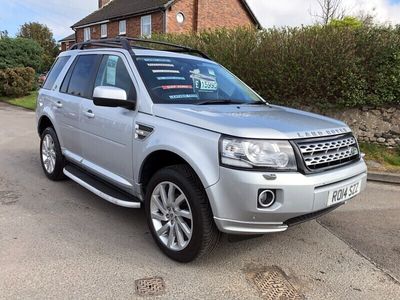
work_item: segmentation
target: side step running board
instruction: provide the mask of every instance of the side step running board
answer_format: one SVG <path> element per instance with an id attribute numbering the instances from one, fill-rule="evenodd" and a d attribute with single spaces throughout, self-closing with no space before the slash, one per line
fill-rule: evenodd
<path id="1" fill-rule="evenodd" d="M 137 201 L 131 201 L 134 200 L 134 196 L 128 194 L 113 188 L 110 186 L 100 181 L 76 167 L 72 165 L 68 165 L 63 169 L 63 173 L 69 178 L 90 191 L 103 199 L 116 205 L 128 208 L 141 208 L 141 202 Z"/>

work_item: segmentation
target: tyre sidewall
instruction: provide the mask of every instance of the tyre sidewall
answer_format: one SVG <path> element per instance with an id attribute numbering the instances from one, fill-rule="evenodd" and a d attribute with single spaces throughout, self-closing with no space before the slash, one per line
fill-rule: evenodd
<path id="1" fill-rule="evenodd" d="M 45 174 L 50 180 L 57 181 L 63 179 L 64 179 L 63 170 L 65 163 L 64 157 L 63 157 L 59 141 L 56 133 L 54 129 L 50 127 L 47 127 L 43 132 L 41 136 L 40 147 L 40 155 L 41 165 L 43 170 Z M 42 153 L 42 146 L 44 139 L 45 135 L 50 135 L 52 138 L 54 142 L 55 149 L 56 155 L 56 161 L 54 170 L 52 173 L 48 173 L 44 166 L 43 158 Z"/>
<path id="2" fill-rule="evenodd" d="M 206 197 L 205 192 L 200 189 L 203 187 L 196 186 L 192 187 L 193 183 L 184 176 L 171 168 L 165 168 L 155 174 L 155 176 L 150 180 L 145 199 L 145 208 L 148 225 L 153 237 L 157 244 L 166 255 L 177 261 L 185 263 L 194 260 L 200 253 L 202 245 L 204 233 L 203 223 L 207 221 L 203 219 L 203 215 L 199 203 L 205 200 L 201 197 Z M 174 251 L 167 248 L 160 240 L 155 230 L 151 219 L 150 200 L 152 194 L 157 185 L 165 181 L 169 181 L 177 185 L 185 195 L 191 208 L 192 216 L 193 230 L 191 239 L 187 247 L 180 251 Z"/>

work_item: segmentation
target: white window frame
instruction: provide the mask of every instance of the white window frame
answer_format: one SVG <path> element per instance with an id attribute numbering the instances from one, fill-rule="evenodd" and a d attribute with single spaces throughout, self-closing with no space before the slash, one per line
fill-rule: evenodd
<path id="1" fill-rule="evenodd" d="M 108 34 L 108 28 L 107 24 L 102 24 L 100 25 L 101 29 L 101 38 L 107 38 Z"/>
<path id="2" fill-rule="evenodd" d="M 126 35 L 127 27 L 126 29 L 127 22 L 126 20 L 123 20 L 119 21 L 119 35 Z"/>
<path id="3" fill-rule="evenodd" d="M 90 27 L 86 27 L 85 29 L 84 27 L 84 41 L 87 41 L 91 39 L 91 29 Z"/>
<path id="4" fill-rule="evenodd" d="M 151 37 L 152 33 L 152 15 L 141 16 L 141 36 L 144 37 Z M 148 35 L 144 35 L 144 29 L 145 25 L 147 27 L 148 25 L 149 29 L 149 33 Z"/>

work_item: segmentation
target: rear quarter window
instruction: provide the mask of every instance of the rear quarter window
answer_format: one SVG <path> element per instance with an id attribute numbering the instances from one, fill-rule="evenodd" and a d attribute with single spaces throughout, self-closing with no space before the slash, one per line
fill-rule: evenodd
<path id="1" fill-rule="evenodd" d="M 44 89 L 48 89 L 48 90 L 52 89 L 55 83 L 55 82 L 63 69 L 70 58 L 70 56 L 62 56 L 57 59 L 53 65 L 47 77 L 43 86 Z"/>

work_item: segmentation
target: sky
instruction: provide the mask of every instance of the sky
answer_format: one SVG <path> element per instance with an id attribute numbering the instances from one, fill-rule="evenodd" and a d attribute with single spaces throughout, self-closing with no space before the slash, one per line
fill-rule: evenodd
<path id="1" fill-rule="evenodd" d="M 0 30 L 7 30 L 11 36 L 15 35 L 18 31 L 20 26 L 26 22 L 39 22 L 47 25 L 53 32 L 56 39 L 58 40 L 72 33 L 70 26 L 92 12 L 97 9 L 98 0 L 0 0 Z M 264 27 L 283 26 L 296 26 L 312 24 L 316 21 L 314 16 L 318 10 L 317 0 L 247 0 Z M 400 0 L 342 0 L 344 7 L 349 14 L 359 14 L 360 12 L 373 14 L 379 22 L 396 24 L 400 22 Z"/>

